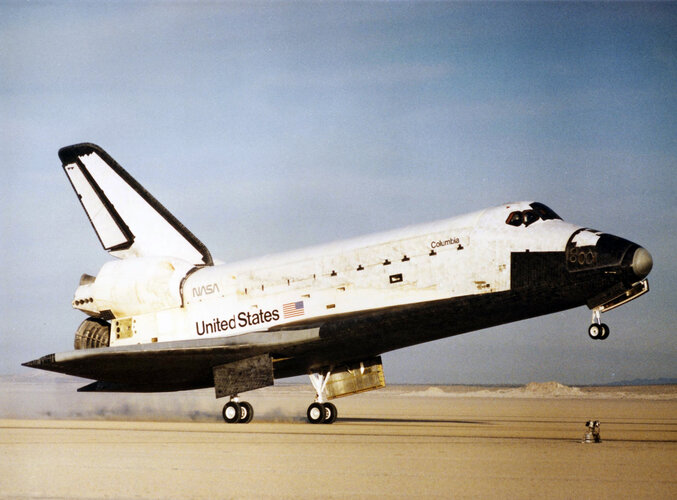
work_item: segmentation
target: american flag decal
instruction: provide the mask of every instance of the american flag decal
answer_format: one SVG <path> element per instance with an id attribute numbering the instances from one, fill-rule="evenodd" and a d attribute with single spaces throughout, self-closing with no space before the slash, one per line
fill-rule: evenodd
<path id="1" fill-rule="evenodd" d="M 298 301 L 296 302 L 288 303 L 283 305 L 283 315 L 284 319 L 296 317 L 304 315 L 304 301 Z"/>

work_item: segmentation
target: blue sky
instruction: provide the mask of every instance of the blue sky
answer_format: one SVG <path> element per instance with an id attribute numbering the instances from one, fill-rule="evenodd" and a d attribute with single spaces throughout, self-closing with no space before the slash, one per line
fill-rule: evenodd
<path id="1" fill-rule="evenodd" d="M 448 339 L 385 355 L 386 378 L 392 382 L 522 382 L 550 380 L 582 384 L 646 377 L 677 376 L 675 326 L 677 264 L 675 260 L 677 133 L 677 3 L 436 3 L 16 2 L 0 2 L 0 170 L 4 175 L 0 190 L 0 255 L 1 373 L 25 373 L 19 363 L 47 353 L 69 350 L 82 315 L 69 305 L 81 273 L 95 274 L 108 257 L 99 245 L 61 169 L 56 153 L 61 146 L 90 141 L 101 145 L 201 239 L 220 260 L 231 261 L 448 217 L 513 200 L 532 199 L 543 201 L 570 222 L 616 234 L 644 245 L 655 256 L 649 295 L 603 317 L 613 330 L 607 342 L 591 342 L 586 335 L 591 313 L 583 308 Z"/>

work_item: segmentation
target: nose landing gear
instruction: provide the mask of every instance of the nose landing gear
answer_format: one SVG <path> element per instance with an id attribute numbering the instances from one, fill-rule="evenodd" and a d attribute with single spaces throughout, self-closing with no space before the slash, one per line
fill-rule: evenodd
<path id="1" fill-rule="evenodd" d="M 604 340 L 609 337 L 610 329 L 606 324 L 602 323 L 600 318 L 601 314 L 600 310 L 596 308 L 592 312 L 592 324 L 589 326 L 588 331 L 589 336 L 594 340 Z"/>
<path id="2" fill-rule="evenodd" d="M 602 312 L 606 312 L 621 306 L 645 294 L 649 291 L 649 287 L 648 280 L 643 279 L 624 291 L 615 295 L 607 299 L 592 309 L 592 323 L 588 330 L 589 336 L 593 339 L 605 340 L 609 335 L 609 327 L 601 322 L 600 316 Z M 637 265 L 642 268 L 641 272 L 649 272 L 645 270 L 650 268 L 650 256 L 643 248 L 643 252 L 634 254 L 639 256 L 637 261 L 642 263 Z"/>

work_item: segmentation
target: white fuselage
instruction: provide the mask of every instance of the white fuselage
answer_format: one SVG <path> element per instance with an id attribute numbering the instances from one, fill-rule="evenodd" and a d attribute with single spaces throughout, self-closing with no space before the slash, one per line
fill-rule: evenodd
<path id="1" fill-rule="evenodd" d="M 505 224 L 510 212 L 529 208 L 528 203 L 513 203 L 459 217 L 292 252 L 229 264 L 198 268 L 176 259 L 166 258 L 126 259 L 105 264 L 95 282 L 79 287 L 74 300 L 75 307 L 94 314 L 109 310 L 112 315 L 110 346 L 242 335 L 249 332 L 293 328 L 300 323 L 309 325 L 333 317 L 409 304 L 510 290 L 511 252 L 564 251 L 567 241 L 579 227 L 558 220 L 539 220 L 527 227 Z"/>

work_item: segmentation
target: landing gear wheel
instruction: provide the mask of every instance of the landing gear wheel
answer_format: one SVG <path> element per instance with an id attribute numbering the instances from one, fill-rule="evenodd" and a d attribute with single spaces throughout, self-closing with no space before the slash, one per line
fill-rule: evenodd
<path id="1" fill-rule="evenodd" d="M 609 337 L 610 329 L 606 324 L 602 323 L 594 323 L 589 326 L 588 332 L 590 337 L 595 340 L 604 340 Z"/>
<path id="2" fill-rule="evenodd" d="M 252 420 L 254 415 L 254 411 L 252 405 L 245 401 L 239 402 L 240 410 L 240 414 L 239 423 L 248 423 Z"/>
<path id="3" fill-rule="evenodd" d="M 335 422 L 337 418 L 337 410 L 334 404 L 328 402 L 324 404 L 324 418 L 322 423 L 327 424 L 331 424 Z"/>
<path id="4" fill-rule="evenodd" d="M 234 401 L 230 401 L 224 405 L 222 412 L 223 417 L 226 423 L 237 423 L 240 419 L 242 410 L 239 404 Z"/>
<path id="5" fill-rule="evenodd" d="M 597 340 L 601 338 L 602 331 L 601 326 L 602 325 L 594 323 L 589 326 L 588 332 L 589 336 L 594 340 Z"/>
<path id="6" fill-rule="evenodd" d="M 314 402 L 308 407 L 307 414 L 307 418 L 310 423 L 315 424 L 323 422 L 325 415 L 325 409 L 324 405 L 320 403 Z"/>

